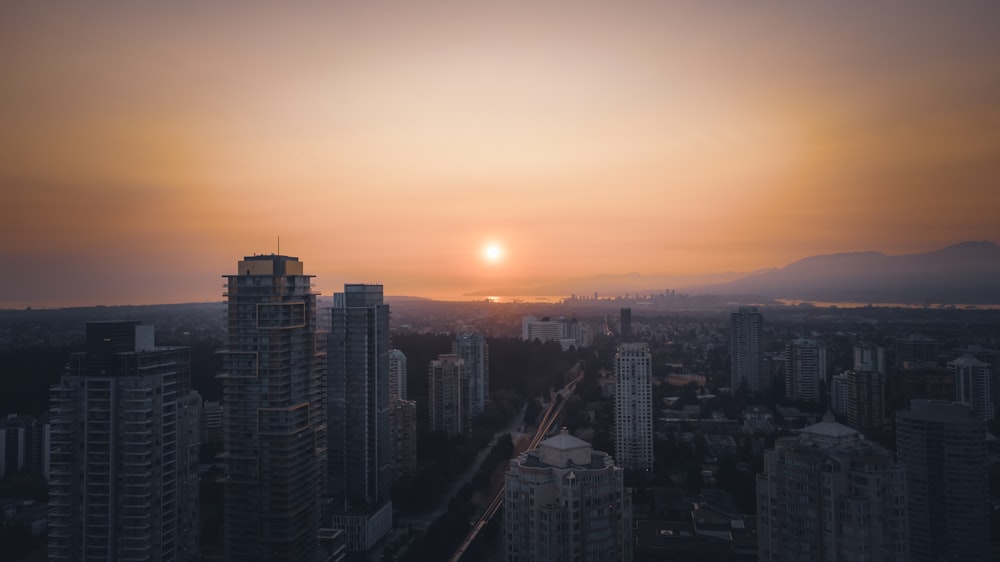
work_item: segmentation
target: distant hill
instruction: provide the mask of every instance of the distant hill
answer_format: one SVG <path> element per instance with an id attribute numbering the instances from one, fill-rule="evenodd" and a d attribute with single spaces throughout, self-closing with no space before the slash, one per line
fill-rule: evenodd
<path id="1" fill-rule="evenodd" d="M 990 241 L 962 242 L 933 252 L 890 256 L 879 252 L 855 252 L 808 257 L 781 268 L 763 271 L 728 282 L 687 286 L 682 289 L 688 293 L 721 294 L 751 294 L 775 298 L 834 302 L 1000 304 L 1000 246 Z"/>

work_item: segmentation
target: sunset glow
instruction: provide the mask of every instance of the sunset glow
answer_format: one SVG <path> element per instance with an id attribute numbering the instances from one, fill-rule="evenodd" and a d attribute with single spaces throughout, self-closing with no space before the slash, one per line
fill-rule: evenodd
<path id="1" fill-rule="evenodd" d="M 503 250 L 497 243 L 490 243 L 483 248 L 483 258 L 488 262 L 495 263 L 500 261 L 503 256 Z"/>
<path id="2" fill-rule="evenodd" d="M 269 2 L 141 3 L 114 0 L 97 3 L 7 2 L 0 11 L 0 255 L 8 266 L 0 283 L 0 307 L 220 300 L 220 277 L 239 256 L 275 251 L 275 233 L 281 233 L 281 251 L 301 258 L 325 295 L 345 282 L 378 281 L 393 295 L 455 296 L 499 286 L 537 286 L 567 278 L 629 273 L 688 275 L 778 267 L 809 255 L 849 251 L 920 252 L 967 240 L 1000 240 L 1000 86 L 998 2 L 970 2 L 955 6 L 928 1 L 851 4 L 712 2 L 485 2 L 273 3 Z M 484 232 L 504 232 L 504 246 L 475 255 Z"/>

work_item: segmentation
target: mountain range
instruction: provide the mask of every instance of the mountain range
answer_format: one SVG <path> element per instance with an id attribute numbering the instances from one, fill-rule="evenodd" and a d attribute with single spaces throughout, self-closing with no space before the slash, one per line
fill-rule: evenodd
<path id="1" fill-rule="evenodd" d="M 730 273 L 702 276 L 677 276 L 629 274 L 621 275 L 605 275 L 574 279 L 541 287 L 496 289 L 475 292 L 469 296 L 548 295 L 590 294 L 595 291 L 602 295 L 651 294 L 670 288 L 690 294 L 744 295 L 807 301 L 889 303 L 1000 304 L 1000 246 L 990 241 L 969 241 L 925 253 L 890 255 L 874 251 L 840 253 L 807 257 L 781 268 L 764 270 L 748 274 Z"/>

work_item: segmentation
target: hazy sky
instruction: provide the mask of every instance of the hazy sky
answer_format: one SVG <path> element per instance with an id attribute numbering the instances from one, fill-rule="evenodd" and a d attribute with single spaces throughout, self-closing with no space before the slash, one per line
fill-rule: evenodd
<path id="1" fill-rule="evenodd" d="M 819 253 L 865 250 L 905 253 L 934 249 L 964 240 L 1000 239 L 1000 2 L 884 1 L 877 2 L 651 1 L 413 2 L 91 1 L 73 3 L 42 1 L 0 3 L 0 306 L 143 303 L 221 300 L 223 274 L 233 273 L 240 256 L 277 251 L 300 257 L 325 295 L 347 282 L 382 282 L 388 294 L 449 295 L 496 286 L 527 286 L 600 273 L 684 274 L 769 268 Z M 488 240 L 504 247 L 503 258 L 491 265 L 480 256 Z"/>

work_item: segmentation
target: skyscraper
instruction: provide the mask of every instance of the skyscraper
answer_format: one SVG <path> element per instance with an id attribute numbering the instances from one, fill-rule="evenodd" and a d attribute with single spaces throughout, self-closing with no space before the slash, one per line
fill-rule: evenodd
<path id="1" fill-rule="evenodd" d="M 977 418 L 966 404 L 923 399 L 911 401 L 911 409 L 896 415 L 897 456 L 906 471 L 911 562 L 935 562 L 941 560 L 990 560 L 989 515 L 989 483 L 987 465 L 985 421 Z"/>
<path id="2" fill-rule="evenodd" d="M 324 342 L 317 327 L 316 298 L 311 282 L 312 276 L 303 274 L 303 265 L 296 257 L 273 255 L 248 256 L 239 262 L 236 274 L 227 275 L 228 335 L 223 357 L 223 405 L 224 521 L 223 537 L 225 558 L 232 561 L 261 560 L 311 561 L 316 553 L 318 522 L 317 499 L 322 489 L 322 468 L 325 455 L 324 369 Z"/>
<path id="3" fill-rule="evenodd" d="M 906 561 L 907 555 L 906 501 L 903 468 L 894 461 L 892 453 L 880 446 L 867 441 L 855 430 L 834 422 L 830 416 L 824 421 L 802 429 L 798 436 L 779 438 L 773 449 L 765 452 L 764 473 L 757 476 L 757 512 L 758 560 L 765 561 L 808 562 L 834 560 Z"/>
<path id="4" fill-rule="evenodd" d="M 505 481 L 504 517 L 506 562 L 539 562 L 584 560 L 598 562 L 627 561 L 632 559 L 632 521 L 631 496 L 624 488 L 623 471 L 607 453 L 594 451 L 589 443 L 572 436 L 564 430 L 561 434 L 542 441 L 538 448 L 523 453 L 510 461 Z"/>
<path id="5" fill-rule="evenodd" d="M 367 551 L 391 529 L 392 515 L 390 492 L 392 473 L 392 448 L 389 413 L 389 307 L 383 301 L 382 285 L 346 284 L 343 292 L 334 295 L 328 351 L 328 465 L 327 488 L 330 501 L 327 505 L 333 528 L 345 531 L 348 551 Z"/>
<path id="6" fill-rule="evenodd" d="M 650 470 L 653 465 L 653 425 L 651 395 L 652 358 L 646 343 L 626 343 L 619 346 L 615 358 L 615 457 L 619 466 L 627 469 L 640 470 Z"/>
<path id="7" fill-rule="evenodd" d="M 964 354 L 952 361 L 948 362 L 947 367 L 954 377 L 956 401 L 971 405 L 973 411 L 981 420 L 993 420 L 996 416 L 996 405 L 994 401 L 996 394 L 993 387 L 994 379 L 991 364 L 979 360 L 970 354 Z"/>
<path id="8" fill-rule="evenodd" d="M 886 367 L 885 350 L 881 347 L 873 344 L 859 343 L 854 346 L 853 356 L 854 354 L 853 369 L 856 371 L 876 371 L 887 375 Z"/>
<path id="9" fill-rule="evenodd" d="M 630 338 L 632 335 L 632 311 L 630 307 L 622 307 L 620 310 L 620 318 L 619 322 L 620 328 L 620 333 L 622 338 Z"/>
<path id="10" fill-rule="evenodd" d="M 416 443 L 417 427 L 417 409 L 415 401 L 392 399 L 390 403 L 390 432 L 391 436 L 394 473 L 394 481 L 400 481 L 408 479 L 416 470 L 416 464 L 417 447 Z"/>
<path id="11" fill-rule="evenodd" d="M 407 366 L 405 353 L 397 349 L 391 349 L 389 352 L 389 377 L 390 381 L 389 388 L 390 399 L 394 398 L 401 400 L 407 400 Z"/>
<path id="12" fill-rule="evenodd" d="M 731 345 L 730 349 L 731 361 L 731 384 L 737 389 L 745 380 L 750 392 L 754 393 L 765 392 L 770 381 L 768 373 L 764 368 L 764 355 L 762 331 L 763 327 L 763 316 L 756 307 L 742 307 L 731 313 Z"/>
<path id="13" fill-rule="evenodd" d="M 182 382 L 190 380 L 190 352 L 188 348 L 155 346 L 153 326 L 132 322 L 99 322 L 87 324 L 85 351 L 71 355 L 70 371 L 51 389 L 52 413 L 49 521 L 49 560 L 198 560 L 198 425 L 200 397 Z"/>
<path id="14" fill-rule="evenodd" d="M 488 347 L 485 337 L 481 334 L 460 334 L 454 339 L 451 352 L 464 361 L 468 380 L 468 413 L 472 417 L 482 414 L 489 401 L 489 358 Z"/>
<path id="15" fill-rule="evenodd" d="M 847 413 L 848 425 L 861 432 L 882 428 L 886 423 L 885 408 L 886 378 L 883 373 L 876 371 L 861 371 L 851 370 L 846 372 L 847 386 Z"/>
<path id="16" fill-rule="evenodd" d="M 436 360 L 432 360 L 428 369 L 428 393 L 430 425 L 432 431 L 443 431 L 451 436 L 467 432 L 471 429 L 471 416 L 467 409 L 469 391 L 467 370 L 464 360 L 454 354 L 441 354 Z"/>
<path id="17" fill-rule="evenodd" d="M 793 400 L 803 400 L 819 402 L 821 396 L 820 389 L 825 380 L 826 372 L 826 351 L 822 344 L 813 340 L 800 338 L 786 344 L 784 361 L 786 397 Z"/>

